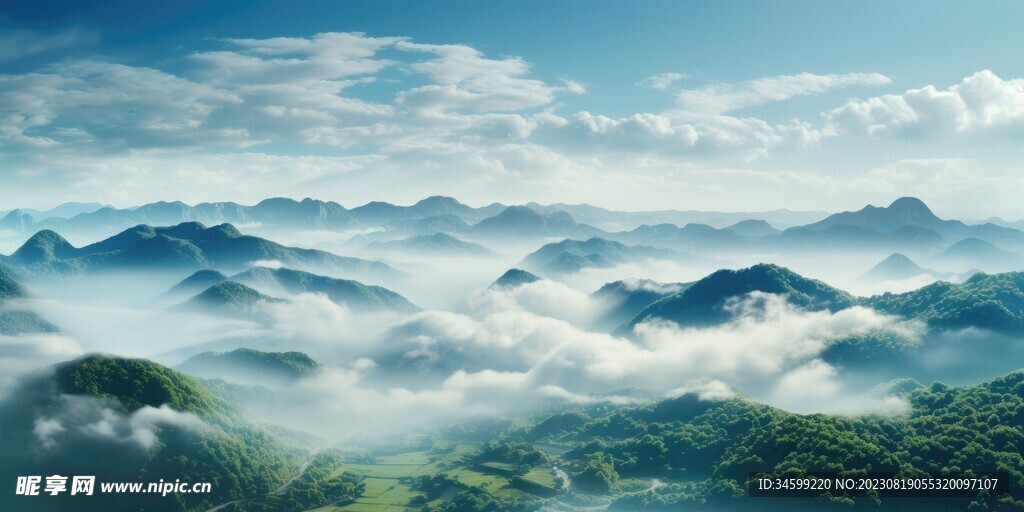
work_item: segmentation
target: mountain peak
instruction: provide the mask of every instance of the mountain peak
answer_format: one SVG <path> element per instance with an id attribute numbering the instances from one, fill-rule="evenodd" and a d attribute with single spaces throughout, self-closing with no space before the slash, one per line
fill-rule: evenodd
<path id="1" fill-rule="evenodd" d="M 530 272 L 516 268 L 512 268 L 507 271 L 493 283 L 490 285 L 490 289 L 513 288 L 541 280 L 541 278 Z"/>
<path id="2" fill-rule="evenodd" d="M 918 215 L 924 217 L 934 217 L 935 215 L 923 201 L 917 198 L 908 196 L 899 198 L 894 201 L 889 205 L 888 209 L 893 211 Z"/>
<path id="3" fill-rule="evenodd" d="M 35 234 L 18 249 L 11 257 L 24 264 L 34 264 L 62 259 L 71 255 L 76 249 L 59 234 L 51 230 L 41 230 Z"/>
<path id="4" fill-rule="evenodd" d="M 918 265 L 908 257 L 901 253 L 895 252 L 874 266 L 859 278 L 862 280 L 879 282 L 882 281 L 893 281 L 915 277 L 923 274 L 934 275 L 932 271 L 923 268 Z"/>

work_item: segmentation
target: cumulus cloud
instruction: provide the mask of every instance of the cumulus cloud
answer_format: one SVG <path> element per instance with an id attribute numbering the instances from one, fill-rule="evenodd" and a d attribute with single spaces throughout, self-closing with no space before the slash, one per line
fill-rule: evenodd
<path id="1" fill-rule="evenodd" d="M 908 90 L 902 94 L 885 95 L 862 100 L 853 100 L 827 113 L 826 120 L 835 130 L 862 131 L 872 136 L 923 140 L 999 130 L 1019 130 L 1024 124 L 1024 79 L 1004 80 L 988 69 L 964 78 L 960 83 L 941 90 L 933 85 Z"/>

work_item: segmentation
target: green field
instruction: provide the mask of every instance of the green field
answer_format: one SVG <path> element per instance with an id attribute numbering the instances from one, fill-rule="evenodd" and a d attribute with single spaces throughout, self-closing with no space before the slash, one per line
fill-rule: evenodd
<path id="1" fill-rule="evenodd" d="M 555 487 L 555 477 L 550 468 L 545 466 L 540 466 L 534 468 L 523 477 L 526 479 L 532 481 L 538 484 L 553 488 Z"/>
<path id="2" fill-rule="evenodd" d="M 409 510 L 406 506 L 412 498 L 418 495 L 408 484 L 401 483 L 398 479 L 369 477 L 364 480 L 366 489 L 362 496 L 353 503 L 339 507 L 331 506 L 320 508 L 313 512 L 405 512 Z"/>

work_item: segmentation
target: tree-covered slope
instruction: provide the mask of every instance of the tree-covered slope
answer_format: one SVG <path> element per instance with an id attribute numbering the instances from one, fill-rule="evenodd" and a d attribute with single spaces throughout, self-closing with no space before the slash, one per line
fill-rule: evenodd
<path id="1" fill-rule="evenodd" d="M 615 331 L 620 334 L 628 334 L 636 324 L 650 318 L 658 318 L 673 321 L 684 326 L 709 326 L 729 320 L 734 314 L 726 306 L 728 300 L 754 292 L 784 295 L 789 302 L 798 307 L 810 310 L 823 310 L 836 311 L 855 305 L 857 300 L 849 294 L 817 280 L 806 278 L 786 268 L 771 264 L 759 264 L 742 270 L 720 270 L 694 283 L 684 290 L 657 301 L 643 309 L 629 322 Z"/>
<path id="2" fill-rule="evenodd" d="M 317 371 L 319 364 L 305 353 L 299 352 L 265 352 L 244 348 L 240 348 L 229 352 L 204 352 L 193 356 L 177 367 L 181 371 L 204 378 L 225 378 L 235 374 L 249 375 L 255 380 L 268 379 L 291 381 L 311 375 Z"/>
<path id="3" fill-rule="evenodd" d="M 862 510 L 963 510 L 985 504 L 980 510 L 1018 510 L 1024 507 L 1024 459 L 1019 448 L 1024 440 L 1024 370 L 982 384 L 958 389 L 938 383 L 926 388 L 907 387 L 909 413 L 904 416 L 864 416 L 795 415 L 739 396 L 719 401 L 706 401 L 691 394 L 651 405 L 615 407 L 593 420 L 582 422 L 587 416 L 574 415 L 566 428 L 544 430 L 556 432 L 554 443 L 571 447 L 561 458 L 569 473 L 585 480 L 591 493 L 619 495 L 610 510 Z M 1011 475 L 1011 496 L 982 500 L 971 506 L 972 498 L 928 499 L 886 498 L 879 501 L 858 498 L 856 502 L 823 498 L 755 499 L 746 497 L 746 483 L 749 473 L 856 472 L 888 471 L 911 475 L 923 472 L 1004 471 Z M 619 478 L 656 478 L 667 484 L 640 492 L 625 492 L 616 486 Z M 566 417 L 564 412 L 540 423 L 534 430 Z"/>
<path id="4" fill-rule="evenodd" d="M 285 439 L 245 420 L 233 405 L 196 379 L 147 360 L 91 355 L 55 366 L 51 372 L 26 381 L 0 404 L 0 413 L 4 418 L 4 442 L 0 450 L 0 472 L 5 480 L 14 481 L 16 475 L 51 474 L 96 476 L 97 494 L 86 499 L 66 494 L 56 497 L 15 496 L 7 489 L 0 498 L 0 508 L 7 510 L 203 511 L 225 502 L 261 496 L 273 491 L 299 472 L 304 453 Z M 160 480 L 211 484 L 211 493 L 157 495 L 147 494 L 99 494 L 101 482 L 156 482 Z"/>
<path id="5" fill-rule="evenodd" d="M 905 317 L 921 319 L 934 328 L 952 329 L 978 327 L 1005 333 L 1019 334 L 1024 332 L 1024 271 L 999 274 L 977 273 L 962 284 L 938 282 L 910 292 L 899 294 L 888 293 L 863 299 L 864 304 L 880 311 Z"/>

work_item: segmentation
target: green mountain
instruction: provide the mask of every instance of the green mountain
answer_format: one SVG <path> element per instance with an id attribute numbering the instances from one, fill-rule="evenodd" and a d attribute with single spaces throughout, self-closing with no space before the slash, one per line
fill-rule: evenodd
<path id="1" fill-rule="evenodd" d="M 526 284 L 542 280 L 542 278 L 524 270 L 514 268 L 507 271 L 494 282 L 490 285 L 489 289 L 511 289 Z"/>
<path id="2" fill-rule="evenodd" d="M 343 304 L 355 311 L 393 311 L 405 313 L 413 313 L 421 310 L 400 294 L 379 286 L 365 285 L 357 281 L 337 279 L 285 268 L 274 269 L 258 267 L 230 277 L 232 281 L 245 284 L 272 293 L 283 292 L 289 294 L 316 293 L 324 294 L 335 303 Z"/>
<path id="3" fill-rule="evenodd" d="M 977 273 L 962 284 L 938 282 L 910 292 L 899 294 L 888 293 L 863 299 L 864 304 L 882 312 L 925 321 L 930 326 L 942 329 L 957 329 L 971 327 L 979 327 L 1009 334 L 1024 334 L 1024 271 L 999 274 Z"/>
<path id="4" fill-rule="evenodd" d="M 649 318 L 660 318 L 673 321 L 687 327 L 715 325 L 733 318 L 734 313 L 726 307 L 727 300 L 753 292 L 759 292 L 784 295 L 793 306 L 815 311 L 822 310 L 837 311 L 855 305 L 857 300 L 848 293 L 830 286 L 820 281 L 806 278 L 786 268 L 770 264 L 759 264 L 742 270 L 720 270 L 694 283 L 686 289 L 657 301 L 645 308 L 630 321 L 615 331 L 621 336 L 630 333 L 635 325 Z"/>
<path id="5" fill-rule="evenodd" d="M 898 383 L 895 390 L 910 402 L 907 416 L 864 416 L 798 415 L 757 403 L 741 396 L 717 401 L 702 400 L 691 394 L 653 404 L 610 407 L 592 419 L 559 413 L 528 430 L 527 439 L 543 438 L 545 446 L 565 450 L 559 464 L 573 480 L 572 485 L 588 493 L 613 496 L 611 510 L 708 510 L 725 511 L 758 510 L 860 510 L 854 502 L 840 496 L 813 498 L 748 498 L 745 485 L 750 471 L 776 475 L 818 471 L 848 472 L 889 471 L 912 475 L 927 471 L 1007 471 L 1011 480 L 1011 496 L 980 500 L 976 498 L 857 500 L 856 504 L 875 510 L 1019 510 L 1024 507 L 1024 463 L 1019 446 L 1024 439 L 1024 370 L 982 384 L 961 389 L 936 383 L 926 388 L 909 381 Z M 659 479 L 663 485 L 629 487 L 629 479 Z M 538 428 L 547 435 L 531 435 Z"/>
<path id="6" fill-rule="evenodd" d="M 75 248 L 54 231 L 42 231 L 36 234 L 7 260 L 36 273 L 68 273 L 107 270 L 214 268 L 228 270 L 241 270 L 256 261 L 273 260 L 294 268 L 322 269 L 333 272 L 364 275 L 385 279 L 396 279 L 404 274 L 383 263 L 339 256 L 323 251 L 289 247 L 261 238 L 242 234 L 228 223 L 208 228 L 199 222 L 186 222 L 175 226 L 159 227 L 140 225 L 101 241 L 81 248 Z"/>
<path id="7" fill-rule="evenodd" d="M 219 271 L 206 269 L 197 271 L 171 288 L 161 295 L 160 299 L 169 302 L 179 302 L 185 299 L 192 297 L 213 286 L 228 280 L 228 277 Z"/>
<path id="8" fill-rule="evenodd" d="M 229 352 L 204 352 L 193 356 L 178 366 L 178 370 L 198 377 L 211 379 L 217 378 L 235 381 L 235 377 L 249 377 L 243 380 L 255 383 L 264 382 L 264 378 L 279 382 L 293 381 L 313 374 L 319 369 L 319 364 L 303 352 L 265 352 L 244 348 L 240 348 Z"/>
<path id="9" fill-rule="evenodd" d="M 49 474 L 96 476 L 96 493 L 90 497 L 73 496 L 17 497 L 7 491 L 0 495 L 0 508 L 6 510 L 205 511 L 219 504 L 270 494 L 300 472 L 304 451 L 280 436 L 246 421 L 234 406 L 196 379 L 147 360 L 91 355 L 55 366 L 52 371 L 30 380 L 0 404 L 0 414 L 4 419 L 5 442 L 0 448 L 0 474 L 4 480 L 14 481 L 16 475 L 37 474 L 44 470 Z M 156 482 L 162 479 L 168 482 L 212 483 L 211 493 L 173 494 L 163 498 L 158 494 L 100 494 L 100 482 Z M 49 425 L 49 430 L 39 430 L 39 424 Z"/>
<path id="10" fill-rule="evenodd" d="M 177 305 L 174 309 L 202 312 L 208 312 L 238 314 L 247 314 L 251 312 L 253 307 L 259 303 L 280 303 L 286 301 L 265 295 L 250 287 L 233 281 L 226 281 L 212 286 L 184 303 Z"/>
<path id="11" fill-rule="evenodd" d="M 601 326 L 609 329 L 619 326 L 633 318 L 649 305 L 661 299 L 684 290 L 693 283 L 671 283 L 667 284 L 645 279 L 634 279 L 617 281 L 606 284 L 592 294 L 593 297 L 602 300 L 609 308 L 602 317 Z"/>
<path id="12" fill-rule="evenodd" d="M 364 247 L 362 251 L 377 252 L 390 252 L 395 251 L 428 256 L 458 256 L 489 257 L 496 256 L 495 252 L 479 244 L 464 241 L 442 232 L 438 232 L 430 235 L 417 235 L 404 239 L 385 242 L 374 242 Z"/>

